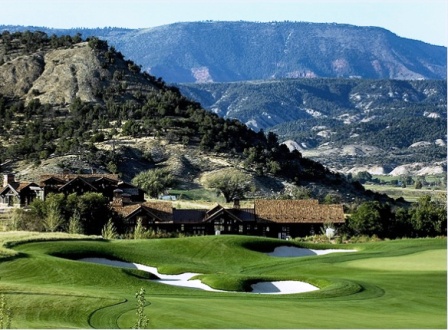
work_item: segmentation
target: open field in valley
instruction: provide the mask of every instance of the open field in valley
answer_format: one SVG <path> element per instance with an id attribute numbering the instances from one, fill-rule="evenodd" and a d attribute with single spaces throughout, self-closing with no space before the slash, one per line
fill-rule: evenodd
<path id="1" fill-rule="evenodd" d="M 428 195 L 432 197 L 446 199 L 442 197 L 445 196 L 446 198 L 446 190 L 438 189 L 417 189 L 410 187 L 403 188 L 399 187 L 395 187 L 387 185 L 368 184 L 364 184 L 365 189 L 367 189 L 376 192 L 385 194 L 392 198 L 396 199 L 401 197 L 409 202 L 415 202 L 421 197 Z"/>
<path id="2" fill-rule="evenodd" d="M 12 328 L 132 328 L 136 320 L 136 292 L 141 288 L 145 288 L 148 304 L 145 310 L 151 328 L 434 328 L 447 329 L 447 303 L 446 238 L 430 239 L 409 239 L 340 245 L 334 244 L 320 245 L 246 236 L 209 236 L 167 239 L 106 241 L 95 237 L 9 232 L 0 233 L 0 288 L 13 312 Z M 78 261 L 79 258 L 98 257 L 136 263 L 156 267 L 160 273 L 177 274 L 187 272 L 200 273 L 197 278 L 213 288 L 231 292 L 213 292 L 192 288 L 177 287 L 153 281 L 154 276 L 135 269 L 126 269 Z M 268 295 L 246 292 L 251 284 L 262 281 L 278 281 L 297 280 L 317 286 L 319 290 L 305 293 Z M 269 256 L 265 253 L 283 245 L 320 249 L 356 249 L 357 251 L 287 258 Z"/>

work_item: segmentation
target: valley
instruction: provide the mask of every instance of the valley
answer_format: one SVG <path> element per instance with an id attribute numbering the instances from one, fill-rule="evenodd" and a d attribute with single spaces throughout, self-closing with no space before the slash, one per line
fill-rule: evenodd
<path id="1" fill-rule="evenodd" d="M 192 84 L 182 84 L 178 85 L 184 95 L 201 103 L 205 108 L 226 118 L 237 118 L 253 129 L 276 133 L 280 142 L 286 144 L 290 150 L 297 150 L 303 155 L 324 164 L 333 170 L 347 174 L 362 171 L 368 171 L 372 174 L 389 174 L 395 176 L 408 174 L 417 175 L 446 173 L 446 104 L 447 94 L 445 81 L 364 80 L 360 79 L 285 79 L 268 81 L 229 83 Z"/>

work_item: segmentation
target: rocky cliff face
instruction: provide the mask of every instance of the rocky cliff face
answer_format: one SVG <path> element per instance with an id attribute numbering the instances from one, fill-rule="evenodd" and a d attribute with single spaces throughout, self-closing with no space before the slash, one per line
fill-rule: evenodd
<path id="1" fill-rule="evenodd" d="M 107 59 L 89 46 L 87 42 L 82 42 L 67 48 L 56 49 L 45 51 L 38 51 L 29 55 L 25 54 L 13 58 L 0 66 L 0 94 L 13 98 L 20 98 L 28 102 L 33 99 L 38 99 L 42 104 L 63 105 L 72 103 L 75 98 L 79 98 L 82 102 L 102 102 L 105 92 L 117 93 L 124 99 L 129 99 L 137 92 L 147 92 L 154 88 L 144 79 L 129 73 L 128 63 L 123 59 L 115 59 L 114 65 L 110 66 Z"/>

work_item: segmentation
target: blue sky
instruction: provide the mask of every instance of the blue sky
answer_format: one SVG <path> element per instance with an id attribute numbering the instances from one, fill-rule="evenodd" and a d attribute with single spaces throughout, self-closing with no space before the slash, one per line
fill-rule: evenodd
<path id="1" fill-rule="evenodd" d="M 367 26 L 376 26 L 385 28 L 403 37 L 420 40 L 433 44 L 448 46 L 448 0 L 443 0 L 0 0 L 0 24 L 44 26 L 58 28 L 81 27 L 115 27 L 144 28 L 179 22 L 207 20 L 218 20 L 235 21 L 240 20 L 265 22 L 270 21 L 282 21 L 331 22 Z"/>

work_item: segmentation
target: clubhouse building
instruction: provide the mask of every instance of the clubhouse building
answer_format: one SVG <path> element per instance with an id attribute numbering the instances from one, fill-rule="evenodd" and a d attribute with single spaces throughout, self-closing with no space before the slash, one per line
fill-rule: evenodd
<path id="1" fill-rule="evenodd" d="M 253 235 L 279 238 L 307 236 L 319 232 L 321 227 L 328 222 L 336 226 L 346 223 L 342 205 L 338 204 L 328 205 L 321 204 L 316 200 L 270 200 L 256 199 L 252 208 L 241 208 L 239 200 L 235 200 L 231 207 L 224 207 L 218 204 L 210 209 L 177 209 L 172 207 L 172 202 L 166 201 L 145 201 L 143 191 L 134 185 L 119 180 L 118 175 L 108 174 L 72 174 L 65 172 L 62 174 L 42 175 L 39 184 L 31 182 L 16 182 L 14 175 L 8 174 L 4 175 L 3 185 L 0 189 L 0 209 L 7 209 L 15 207 L 26 207 L 36 198 L 44 200 L 49 193 L 82 194 L 89 192 L 98 192 L 109 199 L 111 208 L 117 217 L 121 218 L 125 226 L 132 231 L 139 220 L 146 229 L 158 232 L 176 232 L 188 235 L 207 235 L 230 234 Z"/>

